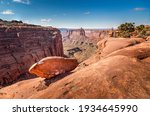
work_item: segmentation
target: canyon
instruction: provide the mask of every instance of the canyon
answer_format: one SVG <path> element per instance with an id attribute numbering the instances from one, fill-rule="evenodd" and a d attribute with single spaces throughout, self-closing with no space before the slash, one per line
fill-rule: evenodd
<path id="1" fill-rule="evenodd" d="M 77 62 L 81 62 L 87 59 L 92 55 L 94 54 L 97 48 L 97 42 L 98 42 L 103 39 L 108 38 L 112 35 L 112 29 L 85 29 L 82 28 L 78 29 L 60 29 L 61 31 L 63 43 L 64 49 L 64 54 L 69 57 L 75 58 L 79 61 Z"/>
<path id="2" fill-rule="evenodd" d="M 16 81 L 21 78 L 25 78 L 26 79 L 34 77 L 30 74 L 28 72 L 29 67 L 36 62 L 45 57 L 50 56 L 63 56 L 63 51 L 62 38 L 59 30 L 55 28 L 49 27 L 48 28 L 34 25 L 25 24 L 21 22 L 17 21 L 10 21 L 12 22 L 0 20 L 0 25 L 0 85 L 3 86 L 10 84 Z"/>
<path id="3" fill-rule="evenodd" d="M 78 29 L 60 29 L 60 30 L 50 27 L 44 27 L 24 24 L 21 22 L 14 22 L 13 26 L 1 26 L 2 33 L 0 35 L 1 39 L 0 45 L 6 45 L 9 47 L 1 50 L 0 53 L 3 51 L 3 54 L 0 54 L 1 62 L 2 65 L 6 64 L 11 68 L 7 68 L 1 65 L 1 78 L 3 83 L 5 82 L 17 80 L 23 73 L 26 79 L 7 86 L 0 89 L 0 98 L 17 99 L 15 98 L 26 99 L 73 99 L 113 99 L 125 99 L 150 98 L 150 44 L 149 37 L 145 38 L 139 38 L 135 37 L 129 38 L 117 38 L 113 37 L 115 32 L 111 29 L 106 30 Z M 66 72 L 61 70 L 60 66 L 67 70 L 70 70 Z M 38 77 L 29 73 L 29 72 L 34 73 L 42 77 Z M 27 79 L 28 76 L 35 76 L 31 79 Z M 32 66 L 31 69 L 35 68 L 33 71 L 29 70 L 30 66 Z M 19 70 L 19 73 L 16 73 L 15 70 Z M 6 43 L 2 43 L 6 39 Z M 15 43 L 15 45 L 11 46 L 10 45 Z M 59 59 L 62 61 L 56 61 Z M 6 79 L 3 80 L 4 76 Z M 77 63 L 78 60 L 79 66 Z M 69 62 L 71 59 L 71 63 Z M 60 71 L 59 73 L 56 71 Z M 53 72 L 55 73 L 53 76 Z M 50 75 L 52 72 L 52 76 Z M 8 75 L 12 74 L 12 76 Z M 11 39 L 12 41 L 8 40 Z M 64 58 L 69 57 L 71 58 Z"/>
<path id="4" fill-rule="evenodd" d="M 122 98 L 126 99 L 137 98 L 150 98 L 150 81 L 149 77 L 150 73 L 150 42 L 143 39 L 142 38 L 138 39 L 137 38 L 129 40 L 121 38 L 117 38 L 112 40 L 102 41 L 98 44 L 98 48 L 97 53 L 92 56 L 79 65 L 75 70 L 68 73 L 62 75 L 58 75 L 50 79 L 37 78 L 23 81 L 4 88 L 0 90 L 0 98 L 27 98 L 34 99 L 32 98 L 42 99 L 40 98 L 49 99 L 53 98 L 62 99 L 77 99 L 81 98 L 92 99 L 98 98 L 96 99 Z M 114 46 L 112 46 L 111 51 L 107 48 L 112 44 L 112 41 Z M 84 67 L 80 67 L 83 63 Z"/>

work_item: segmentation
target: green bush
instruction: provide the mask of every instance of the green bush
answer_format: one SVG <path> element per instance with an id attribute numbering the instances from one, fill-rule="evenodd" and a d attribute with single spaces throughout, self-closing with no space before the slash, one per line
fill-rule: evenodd
<path id="1" fill-rule="evenodd" d="M 144 25 L 140 25 L 136 27 L 136 32 L 138 37 L 145 38 L 147 31 L 147 27 L 146 29 Z"/>
<path id="2" fill-rule="evenodd" d="M 134 33 L 135 29 L 135 23 L 123 23 L 125 24 L 121 24 L 118 28 L 119 34 L 119 36 L 127 38 L 131 37 L 133 31 Z"/>

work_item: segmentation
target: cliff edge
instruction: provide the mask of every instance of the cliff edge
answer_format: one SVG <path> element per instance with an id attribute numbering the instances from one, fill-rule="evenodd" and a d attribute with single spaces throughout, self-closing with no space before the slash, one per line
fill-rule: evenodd
<path id="1" fill-rule="evenodd" d="M 63 51 L 62 38 L 59 30 L 55 28 L 49 27 L 45 27 L 34 25 L 26 24 L 20 21 L 6 21 L 0 20 L 0 85 L 6 85 L 11 83 L 17 80 L 22 77 L 29 78 L 32 76 L 26 72 L 28 71 L 28 70 L 31 65 L 45 57 L 50 56 L 63 56 Z"/>

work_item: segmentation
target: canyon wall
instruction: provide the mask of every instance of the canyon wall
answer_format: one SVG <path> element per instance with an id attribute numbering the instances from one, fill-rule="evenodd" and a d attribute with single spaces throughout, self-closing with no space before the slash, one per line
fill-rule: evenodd
<path id="1" fill-rule="evenodd" d="M 76 41 L 81 40 L 79 41 L 83 41 L 86 42 L 84 41 L 91 42 L 97 42 L 105 38 L 106 38 L 110 37 L 111 31 L 110 29 L 106 30 L 96 29 L 86 29 L 80 28 L 82 29 L 65 29 L 61 30 L 62 36 L 64 41 L 66 41 L 66 39 L 69 39 L 75 42 Z"/>
<path id="2" fill-rule="evenodd" d="M 122 38 L 103 40 L 98 43 L 98 49 L 96 54 L 95 54 L 87 60 L 82 63 L 78 65 L 78 68 L 71 72 L 59 75 L 49 79 L 40 78 L 36 78 L 22 81 L 14 84 L 10 86 L 0 89 L 0 98 L 5 98 L 17 99 L 15 98 L 24 99 L 65 99 L 150 99 L 150 42 L 145 40 L 141 38 L 134 38 L 130 39 Z M 82 64 L 84 67 L 80 68 Z M 69 62 L 67 66 L 70 66 Z M 47 70 L 47 67 L 44 69 Z"/>
<path id="3" fill-rule="evenodd" d="M 51 27 L 48 28 L 39 26 L 22 24 L 24 23 L 20 22 L 18 23 L 16 22 L 7 22 L 3 23 L 1 20 L 0 25 L 0 85 L 4 85 L 9 84 L 13 82 L 22 77 L 29 78 L 32 76 L 28 74 L 28 70 L 31 65 L 45 57 L 50 56 L 63 56 L 63 51 L 62 38 L 59 30 L 56 29 Z"/>
<path id="4" fill-rule="evenodd" d="M 94 54 L 97 48 L 97 42 L 98 42 L 103 39 L 110 37 L 110 34 L 111 30 L 107 29 L 109 30 L 92 29 L 85 29 L 82 28 L 78 29 L 61 29 L 60 28 L 63 39 L 64 51 L 64 52 L 66 56 L 75 58 L 79 61 L 77 62 L 81 62 L 87 59 Z"/>

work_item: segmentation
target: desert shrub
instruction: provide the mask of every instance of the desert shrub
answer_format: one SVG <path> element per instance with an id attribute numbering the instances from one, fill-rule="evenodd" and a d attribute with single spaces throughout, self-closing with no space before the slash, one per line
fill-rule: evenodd
<path id="1" fill-rule="evenodd" d="M 124 37 L 127 38 L 131 37 L 133 31 L 134 33 L 135 29 L 135 23 L 123 23 L 125 24 L 121 24 L 118 28 L 119 34 L 120 37 Z"/>
<path id="2" fill-rule="evenodd" d="M 140 26 L 136 26 L 136 30 L 139 31 L 141 31 L 145 29 L 145 26 L 143 25 L 138 25 Z"/>
<path id="3" fill-rule="evenodd" d="M 140 26 L 136 26 L 136 29 L 137 37 L 145 38 L 145 37 L 147 33 L 147 28 L 143 25 L 138 25 Z"/>

